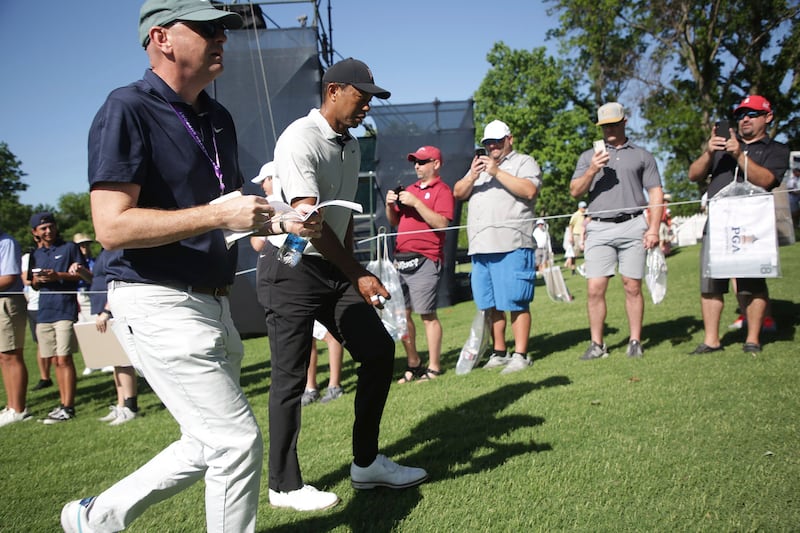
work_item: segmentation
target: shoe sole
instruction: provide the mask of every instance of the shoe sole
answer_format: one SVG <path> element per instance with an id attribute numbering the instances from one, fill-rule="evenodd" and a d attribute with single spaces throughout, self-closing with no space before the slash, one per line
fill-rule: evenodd
<path id="1" fill-rule="evenodd" d="M 317 508 L 311 509 L 298 509 L 290 505 L 283 506 L 274 504 L 270 501 L 270 506 L 275 509 L 289 509 L 300 512 L 308 512 L 321 511 L 329 509 L 337 505 L 341 500 L 337 497 L 336 501 L 324 507 Z"/>
<path id="2" fill-rule="evenodd" d="M 421 484 L 428 479 L 428 475 L 423 476 L 425 477 L 401 485 L 384 482 L 360 482 L 356 481 L 351 478 L 351 484 L 353 488 L 360 490 L 368 490 L 380 487 L 383 487 L 393 489 L 403 489 L 413 487 Z"/>

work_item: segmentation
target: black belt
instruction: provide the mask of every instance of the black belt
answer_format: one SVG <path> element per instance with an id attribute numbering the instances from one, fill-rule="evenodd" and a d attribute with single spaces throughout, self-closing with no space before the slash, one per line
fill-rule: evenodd
<path id="1" fill-rule="evenodd" d="M 216 297 L 222 297 L 229 296 L 230 292 L 230 286 L 212 287 L 206 287 L 171 282 L 169 283 L 161 283 L 155 284 L 162 286 L 190 293 L 194 293 L 208 295 Z M 113 283 L 121 285 L 146 285 L 138 283 L 119 281 L 114 281 Z"/>
<path id="2" fill-rule="evenodd" d="M 625 213 L 619 214 L 614 217 L 608 218 L 592 217 L 592 220 L 603 222 L 618 223 L 626 222 L 639 216 L 643 213 L 643 211 L 639 211 L 634 213 Z"/>

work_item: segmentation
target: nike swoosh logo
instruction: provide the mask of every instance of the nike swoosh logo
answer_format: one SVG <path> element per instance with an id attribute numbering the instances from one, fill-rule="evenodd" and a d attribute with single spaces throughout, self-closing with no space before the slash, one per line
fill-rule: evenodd
<path id="1" fill-rule="evenodd" d="M 64 256 L 62 255 L 58 255 L 54 256 L 54 259 L 60 259 Z"/>
<path id="2" fill-rule="evenodd" d="M 222 132 L 224 128 L 212 128 L 214 129 L 214 133 L 218 133 Z"/>

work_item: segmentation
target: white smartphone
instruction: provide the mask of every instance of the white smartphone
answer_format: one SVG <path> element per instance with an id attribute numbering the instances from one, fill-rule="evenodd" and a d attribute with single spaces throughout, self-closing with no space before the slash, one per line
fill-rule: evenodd
<path id="1" fill-rule="evenodd" d="M 594 153 L 601 153 L 606 151 L 605 143 L 604 140 L 597 140 L 593 142 Z"/>

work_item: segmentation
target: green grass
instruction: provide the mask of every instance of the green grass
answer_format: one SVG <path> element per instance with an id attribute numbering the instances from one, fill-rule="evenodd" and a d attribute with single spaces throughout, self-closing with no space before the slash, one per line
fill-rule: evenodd
<path id="1" fill-rule="evenodd" d="M 265 470 L 258 521 L 258 531 L 420 531 L 797 531 L 800 527 L 800 400 L 797 390 L 800 361 L 794 332 L 800 322 L 800 245 L 780 249 L 784 278 L 769 281 L 779 333 L 764 335 L 764 351 L 758 358 L 742 353 L 743 332 L 724 332 L 725 352 L 695 357 L 687 355 L 702 339 L 698 289 L 698 247 L 681 249 L 669 259 L 669 291 L 660 306 L 646 305 L 643 360 L 629 360 L 624 355 L 627 333 L 620 280 L 610 283 L 606 341 L 612 350 L 609 359 L 587 362 L 577 360 L 588 343 L 585 281 L 579 276 L 565 278 L 577 301 L 572 304 L 550 302 L 542 285 L 532 306 L 533 324 L 530 348 L 536 360 L 531 369 L 510 375 L 478 369 L 463 377 L 452 371 L 475 311 L 472 301 L 439 310 L 444 329 L 443 356 L 447 373 L 432 383 L 393 385 L 383 420 L 381 450 L 398 461 L 427 468 L 432 479 L 417 489 L 356 492 L 349 486 L 350 438 L 355 367 L 347 356 L 344 372 L 345 397 L 330 404 L 306 407 L 299 451 L 306 481 L 337 493 L 343 502 L 328 512 L 305 514 L 269 508 Z M 140 399 L 144 417 L 114 429 L 97 421 L 114 397 L 110 376 L 95 374 L 78 380 L 78 419 L 52 428 L 33 421 L 0 429 L 0 531 L 56 531 L 61 507 L 69 499 L 96 494 L 143 463 L 178 436 L 177 425 L 143 384 Z M 179 532 L 204 530 L 203 485 L 199 484 L 146 512 L 128 531 Z M 269 363 L 266 338 L 247 339 L 243 384 L 262 426 L 266 428 Z M 56 390 L 29 394 L 29 408 L 40 418 L 58 401 Z M 36 379 L 34 346 L 30 342 L 26 351 L 33 385 Z M 731 296 L 723 316 L 723 328 L 735 318 Z M 403 350 L 398 345 L 396 373 L 405 366 Z M 321 381 L 326 379 L 327 356 L 323 349 Z"/>

